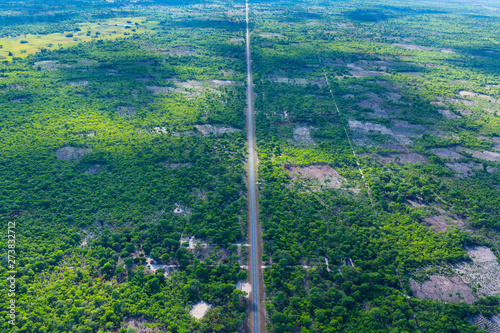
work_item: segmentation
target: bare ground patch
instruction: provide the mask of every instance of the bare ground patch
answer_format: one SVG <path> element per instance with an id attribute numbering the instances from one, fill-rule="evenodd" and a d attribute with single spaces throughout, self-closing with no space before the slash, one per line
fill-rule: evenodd
<path id="1" fill-rule="evenodd" d="M 415 153 L 398 153 L 400 154 L 380 155 L 374 155 L 368 154 L 362 156 L 369 156 L 379 161 L 384 164 L 389 164 L 387 163 L 393 162 L 404 165 L 407 164 L 423 163 L 427 162 L 427 158 L 425 156 Z"/>
<path id="2" fill-rule="evenodd" d="M 88 81 L 76 81 L 72 82 L 69 82 L 69 85 L 77 87 L 83 87 L 87 85 L 88 85 Z"/>
<path id="3" fill-rule="evenodd" d="M 461 151 L 471 154 L 474 158 L 495 162 L 500 162 L 500 153 L 487 151 L 478 151 L 465 148 L 460 148 L 460 152 Z"/>
<path id="4" fill-rule="evenodd" d="M 85 155 L 91 152 L 92 150 L 91 148 L 79 147 L 67 146 L 59 149 L 55 151 L 56 157 L 61 160 L 79 160 Z"/>
<path id="5" fill-rule="evenodd" d="M 468 286 L 457 276 L 449 277 L 435 275 L 431 275 L 429 280 L 420 283 L 410 278 L 410 286 L 415 297 L 420 298 L 438 300 L 453 302 L 461 302 L 472 303 L 476 300 L 472 293 L 472 289 Z"/>
<path id="6" fill-rule="evenodd" d="M 230 133 L 235 132 L 240 130 L 237 129 L 228 127 L 208 125 L 193 125 L 204 135 L 209 135 L 211 134 L 216 135 L 220 135 L 226 133 Z"/>
<path id="7" fill-rule="evenodd" d="M 329 188 L 340 188 L 347 183 L 346 181 L 338 172 L 328 165 L 312 165 L 303 167 L 295 166 L 285 166 L 285 171 L 294 179 L 302 178 L 303 179 L 317 180 L 319 184 L 325 186 Z"/>
<path id="8" fill-rule="evenodd" d="M 428 51 L 432 50 L 432 48 L 418 45 L 412 44 L 402 44 L 396 43 L 392 45 L 394 45 L 399 47 L 403 49 L 410 50 L 424 51 Z"/>
<path id="9" fill-rule="evenodd" d="M 154 323 L 148 321 L 143 317 L 139 318 L 130 318 L 126 319 L 122 326 L 123 329 L 126 329 L 132 332 L 143 333 L 155 333 L 160 332 L 161 328 L 156 328 L 158 327 L 152 328 L 148 326 Z"/>
<path id="10" fill-rule="evenodd" d="M 35 68 L 39 67 L 44 70 L 50 71 L 54 71 L 60 68 L 65 67 L 67 68 L 72 66 L 65 64 L 61 64 L 56 60 L 45 60 L 47 61 L 43 61 L 35 62 L 33 66 Z"/>
<path id="11" fill-rule="evenodd" d="M 192 163 L 184 163 L 174 162 L 164 161 L 160 163 L 165 167 L 169 169 L 174 169 L 186 166 L 192 166 Z"/>
<path id="12" fill-rule="evenodd" d="M 412 143 L 411 137 L 420 137 L 424 134 L 429 132 L 424 126 L 420 125 L 412 125 L 405 121 L 393 121 L 393 125 L 391 129 L 379 124 L 369 122 L 365 122 L 354 120 L 349 120 L 349 126 L 353 132 L 359 132 L 367 134 L 377 134 L 388 135 L 392 137 L 399 143 L 403 145 L 408 145 Z M 356 140 L 355 138 L 356 143 L 360 143 L 363 144 L 362 140 Z"/>
<path id="13" fill-rule="evenodd" d="M 445 216 L 437 215 L 433 215 L 435 216 L 431 216 L 423 218 L 423 220 L 428 226 L 433 227 L 434 227 L 437 232 L 443 232 L 447 230 L 448 226 Z"/>
<path id="14" fill-rule="evenodd" d="M 162 53 L 174 54 L 172 55 L 183 56 L 193 56 L 200 55 L 200 54 L 196 52 L 194 47 L 190 46 L 176 46 Z"/>
<path id="15" fill-rule="evenodd" d="M 492 102 L 496 102 L 496 101 L 492 96 L 476 93 L 468 91 L 460 91 L 459 94 L 460 96 L 475 97 L 481 98 L 484 99 L 491 100 Z"/>
<path id="16" fill-rule="evenodd" d="M 469 162 L 470 163 L 459 163 L 453 162 L 455 163 L 445 163 L 445 165 L 452 169 L 452 170 L 456 172 L 455 176 L 460 178 L 472 176 L 474 170 L 479 170 L 483 168 L 482 164 Z"/>
<path id="17" fill-rule="evenodd" d="M 452 150 L 447 148 L 436 148 L 434 149 L 430 149 L 430 151 L 439 157 L 444 159 L 453 160 L 457 160 L 463 158 L 464 158 L 464 156 L 459 154 Z"/>
<path id="18" fill-rule="evenodd" d="M 469 319 L 469 323 L 476 326 L 481 329 L 484 329 L 486 332 L 491 333 L 496 333 L 500 332 L 500 315 L 498 314 L 497 314 L 493 316 L 489 319 L 480 314 Z"/>
<path id="19" fill-rule="evenodd" d="M 437 111 L 447 119 L 456 119 L 461 118 L 461 116 L 454 113 L 446 109 L 440 109 Z"/>
<path id="20" fill-rule="evenodd" d="M 249 298 L 249 295 L 252 290 L 252 287 L 250 283 L 248 282 L 242 281 L 238 281 L 236 285 L 236 288 L 243 291 L 247 293 L 246 298 Z"/>
<path id="21" fill-rule="evenodd" d="M 312 127 L 298 127 L 294 129 L 293 134 L 293 139 L 292 141 L 297 144 L 309 146 L 312 146 L 316 144 L 310 135 Z"/>
<path id="22" fill-rule="evenodd" d="M 190 310 L 189 314 L 198 320 L 202 319 L 208 311 L 212 306 L 209 304 L 203 301 L 202 301 L 192 306 L 194 307 Z"/>
<path id="23" fill-rule="evenodd" d="M 119 106 L 115 109 L 118 114 L 122 116 L 131 116 L 135 114 L 135 107 L 131 106 Z"/>
<path id="24" fill-rule="evenodd" d="M 451 266 L 461 277 L 464 282 L 472 287 L 476 287 L 478 295 L 491 296 L 500 294 L 500 266 L 497 258 L 489 248 L 484 246 L 475 246 L 466 248 L 468 254 L 472 261 L 473 262 L 464 262 L 457 264 Z"/>
<path id="25" fill-rule="evenodd" d="M 176 89 L 172 87 L 153 86 L 146 86 L 146 90 L 147 89 L 153 92 L 153 94 L 166 94 L 175 93 L 176 91 Z"/>
<path id="26" fill-rule="evenodd" d="M 83 173 L 85 174 L 89 174 L 91 175 L 97 173 L 100 169 L 101 166 L 97 164 L 96 165 L 92 165 Z"/>

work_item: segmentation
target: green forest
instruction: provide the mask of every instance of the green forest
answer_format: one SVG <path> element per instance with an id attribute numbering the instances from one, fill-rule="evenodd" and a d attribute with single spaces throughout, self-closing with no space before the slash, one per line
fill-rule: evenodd
<path id="1" fill-rule="evenodd" d="M 250 332 L 249 277 L 248 195 L 246 114 L 245 1 L 141 0 L 131 3 L 123 0 L 5 1 L 0 4 L 0 247 L 0 332 L 44 333 L 223 332 Z M 500 77 L 500 5 L 493 0 L 463 2 L 377 1 L 249 0 L 258 166 L 259 220 L 262 232 L 263 305 L 267 332 L 497 332 L 500 327 Z M 15 316 L 9 309 L 15 299 Z"/>

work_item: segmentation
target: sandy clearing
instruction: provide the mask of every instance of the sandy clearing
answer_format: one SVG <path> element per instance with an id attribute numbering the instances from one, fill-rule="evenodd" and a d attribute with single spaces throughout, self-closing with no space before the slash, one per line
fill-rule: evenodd
<path id="1" fill-rule="evenodd" d="M 465 248 L 472 262 L 462 262 L 451 266 L 461 277 L 466 284 L 472 287 L 476 287 L 479 295 L 487 296 L 491 296 L 500 294 L 500 266 L 497 260 L 497 258 L 489 248 L 485 246 L 473 246 Z"/>
<path id="2" fill-rule="evenodd" d="M 193 56 L 200 55 L 199 53 L 195 52 L 195 49 L 191 46 L 176 46 L 172 48 L 162 52 L 165 53 L 166 53 L 179 56 Z"/>
<path id="3" fill-rule="evenodd" d="M 389 157 L 399 164 L 425 163 L 428 160 L 422 155 L 415 153 L 403 153 L 401 154 L 395 154 L 389 155 Z"/>
<path id="4" fill-rule="evenodd" d="M 247 293 L 247 294 L 245 297 L 245 298 L 249 298 L 249 295 L 252 290 L 252 287 L 250 283 L 249 282 L 239 281 L 238 281 L 236 285 L 236 288 L 243 291 Z"/>
<path id="5" fill-rule="evenodd" d="M 68 68 L 71 67 L 70 65 L 66 64 L 61 64 L 56 60 L 48 60 L 44 61 L 35 62 L 32 68 L 36 68 L 39 67 L 44 70 L 50 71 L 54 71 L 59 69 L 60 68 L 64 67 Z"/>
<path id="6" fill-rule="evenodd" d="M 195 304 L 191 310 L 190 310 L 189 314 L 198 320 L 202 319 L 208 311 L 212 306 L 209 304 L 203 301 L 198 302 L 200 303 Z"/>
<path id="7" fill-rule="evenodd" d="M 459 154 L 452 150 L 447 148 L 433 148 L 435 149 L 430 149 L 430 153 L 431 152 L 441 158 L 451 160 L 457 160 L 463 158 L 464 158 L 464 156 Z"/>
<path id="8" fill-rule="evenodd" d="M 170 169 L 174 169 L 186 166 L 192 166 L 192 163 L 184 163 L 174 162 L 164 161 L 160 163 L 165 167 Z"/>
<path id="9" fill-rule="evenodd" d="M 492 97 L 488 95 L 481 94 L 468 91 L 460 91 L 459 94 L 460 96 L 475 97 L 486 99 L 494 101 L 493 97 Z"/>
<path id="10" fill-rule="evenodd" d="M 135 107 L 131 106 L 120 106 L 115 109 L 118 114 L 122 116 L 131 116 L 135 114 Z"/>
<path id="11" fill-rule="evenodd" d="M 412 279 L 410 279 L 410 286 L 415 297 L 420 298 L 438 300 L 453 302 L 461 302 L 472 303 L 476 300 L 472 293 L 472 289 L 468 286 L 457 276 L 450 277 L 431 275 L 429 280 L 419 283 Z"/>
<path id="12" fill-rule="evenodd" d="M 208 125 L 193 125 L 204 135 L 209 135 L 211 134 L 216 135 L 220 135 L 226 133 L 230 133 L 239 131 L 240 130 L 234 128 L 228 127 Z"/>
<path id="13" fill-rule="evenodd" d="M 402 44 L 396 43 L 392 45 L 394 45 L 399 47 L 403 49 L 410 50 L 424 51 L 428 51 L 432 50 L 432 48 L 413 44 Z"/>
<path id="14" fill-rule="evenodd" d="M 312 146 L 316 144 L 313 139 L 312 139 L 310 134 L 312 129 L 314 128 L 311 127 L 298 127 L 294 129 L 293 134 L 293 142 L 297 144 L 309 146 Z"/>
<path id="15" fill-rule="evenodd" d="M 216 85 L 224 85 L 222 86 L 229 85 L 234 85 L 235 83 L 235 81 L 223 80 L 212 80 L 212 82 Z"/>
<path id="16" fill-rule="evenodd" d="M 484 329 L 486 332 L 491 333 L 496 333 L 500 332 L 500 314 L 497 314 L 488 319 L 482 315 L 480 314 L 469 318 L 469 323 L 476 326 L 481 329 Z"/>
<path id="17" fill-rule="evenodd" d="M 289 166 L 285 166 L 285 171 L 294 179 L 302 178 L 307 179 L 316 179 L 319 181 L 319 185 L 325 186 L 329 188 L 334 188 L 338 189 L 342 187 L 347 181 L 335 170 L 331 166 L 327 165 L 313 165 L 298 167 L 300 166 Z"/>
<path id="18" fill-rule="evenodd" d="M 86 174 L 94 174 L 100 169 L 100 165 L 96 164 L 97 165 L 92 165 L 83 173 Z"/>
<path id="19" fill-rule="evenodd" d="M 154 127 L 153 129 L 156 133 L 161 134 L 166 134 L 169 132 L 164 128 L 166 127 Z"/>
<path id="20" fill-rule="evenodd" d="M 171 87 L 152 86 L 146 86 L 146 90 L 147 89 L 153 92 L 153 94 L 168 94 L 176 92 L 176 89 Z"/>
<path id="21" fill-rule="evenodd" d="M 349 127 L 355 132 L 363 132 L 368 134 L 373 133 L 377 133 L 385 135 L 389 135 L 393 137 L 397 142 L 403 145 L 408 145 L 412 143 L 411 137 L 421 137 L 424 133 L 428 133 L 425 127 L 421 125 L 412 125 L 405 121 L 398 121 L 400 120 L 393 121 L 393 125 L 391 129 L 379 124 L 369 122 L 365 122 L 354 120 L 349 120 Z"/>
<path id="22" fill-rule="evenodd" d="M 449 48 L 439 48 L 439 50 L 443 53 L 456 53 L 455 51 Z"/>
<path id="23" fill-rule="evenodd" d="M 483 168 L 482 164 L 478 163 L 473 163 L 469 162 L 471 163 L 445 163 L 446 167 L 447 166 L 457 173 L 455 176 L 460 178 L 472 176 L 474 170 L 479 170 Z"/>
<path id="24" fill-rule="evenodd" d="M 459 147 L 459 151 L 460 151 L 471 154 L 474 158 L 476 158 L 488 161 L 496 162 L 500 162 L 500 153 L 496 152 L 486 151 L 481 151 L 473 150 L 466 148 Z"/>
<path id="25" fill-rule="evenodd" d="M 446 109 L 440 109 L 437 111 L 447 119 L 456 119 L 461 118 L 461 116 L 454 113 Z"/>
<path id="26" fill-rule="evenodd" d="M 442 232 L 446 231 L 448 226 L 446 222 L 446 216 L 435 215 L 423 218 L 423 221 L 427 223 L 430 226 L 435 228 L 437 232 Z"/>
<path id="27" fill-rule="evenodd" d="M 69 82 L 70 87 L 71 86 L 78 87 L 83 87 L 87 85 L 88 85 L 88 81 L 75 81 L 73 82 Z"/>
<path id="28" fill-rule="evenodd" d="M 181 237 L 179 241 L 180 246 L 182 246 L 183 243 L 187 243 L 189 244 L 187 248 L 188 249 L 190 250 L 194 250 L 198 244 L 202 247 L 205 248 L 209 247 L 208 246 L 208 244 L 204 242 L 200 239 L 196 239 L 195 236 L 187 237 L 181 236 Z"/>
<path id="29" fill-rule="evenodd" d="M 371 99 L 369 100 L 364 100 L 357 103 L 357 105 L 363 108 L 367 108 L 373 110 L 372 114 L 371 116 L 379 118 L 387 118 L 388 116 L 387 112 L 382 109 L 378 101 Z"/>
<path id="30" fill-rule="evenodd" d="M 91 152 L 92 148 L 79 147 L 65 146 L 55 151 L 56 157 L 60 160 L 79 160 L 85 155 Z"/>

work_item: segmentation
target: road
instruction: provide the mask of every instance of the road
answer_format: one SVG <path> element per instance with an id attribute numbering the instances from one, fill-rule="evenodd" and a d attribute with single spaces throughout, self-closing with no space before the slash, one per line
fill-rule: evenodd
<path id="1" fill-rule="evenodd" d="M 247 127 L 248 149 L 249 156 L 248 159 L 248 179 L 249 201 L 250 233 L 251 255 L 251 261 L 250 265 L 251 271 L 252 293 L 251 320 L 251 325 L 253 333 L 259 333 L 261 326 L 261 321 L 260 314 L 261 310 L 260 293 L 260 275 L 261 277 L 260 252 L 259 247 L 261 242 L 258 239 L 259 235 L 256 184 L 256 167 L 257 161 L 255 149 L 254 107 L 253 102 L 253 87 L 250 44 L 249 15 L 249 10 L 248 1 L 246 1 L 246 51 L 247 73 Z"/>

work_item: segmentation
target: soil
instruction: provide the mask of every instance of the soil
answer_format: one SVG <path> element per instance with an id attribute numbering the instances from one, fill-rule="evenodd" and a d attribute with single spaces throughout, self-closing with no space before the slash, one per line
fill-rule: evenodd
<path id="1" fill-rule="evenodd" d="M 211 134 L 216 135 L 220 135 L 226 133 L 230 133 L 234 132 L 239 131 L 238 129 L 227 127 L 219 127 L 211 125 L 193 125 L 204 135 L 209 135 Z"/>
<path id="2" fill-rule="evenodd" d="M 193 306 L 193 307 L 189 313 L 192 316 L 198 320 L 202 319 L 210 308 L 212 307 L 211 305 L 203 301 L 201 301 Z"/>
<path id="3" fill-rule="evenodd" d="M 176 92 L 176 89 L 171 87 L 150 86 L 146 86 L 146 90 L 147 89 L 153 92 L 153 94 L 168 94 Z"/>
<path id="4" fill-rule="evenodd" d="M 484 329 L 486 332 L 491 333 L 496 333 L 500 332 L 500 315 L 498 314 L 497 314 L 493 316 L 489 319 L 480 314 L 469 319 L 469 323 L 476 326 L 481 329 Z"/>
<path id="5" fill-rule="evenodd" d="M 347 182 L 338 172 L 328 165 L 311 165 L 309 166 L 300 167 L 290 166 L 286 166 L 285 171 L 294 179 L 302 178 L 305 179 L 315 179 L 319 181 L 319 185 L 323 185 L 329 188 L 335 188 L 337 189 L 343 187 L 341 186 Z"/>
<path id="6" fill-rule="evenodd" d="M 161 134 L 166 134 L 169 132 L 163 127 L 154 127 L 153 129 L 156 133 Z"/>
<path id="7" fill-rule="evenodd" d="M 131 116 L 135 114 L 135 107 L 131 106 L 128 107 L 124 106 L 120 106 L 116 108 L 116 111 L 119 115 L 124 116 Z"/>
<path id="8" fill-rule="evenodd" d="M 62 67 L 71 67 L 70 65 L 64 64 L 59 64 L 57 60 L 49 60 L 45 61 L 35 62 L 33 66 L 35 68 L 39 66 L 40 66 L 41 69 L 49 71 L 54 71 Z"/>
<path id="9" fill-rule="evenodd" d="M 176 46 L 167 51 L 163 52 L 166 53 L 167 53 L 179 56 L 189 56 L 200 55 L 196 52 L 195 52 L 193 47 L 189 46 Z"/>
<path id="10" fill-rule="evenodd" d="M 369 156 L 376 159 L 381 162 L 381 163 L 386 164 L 390 163 L 392 161 L 398 164 L 402 165 L 414 163 L 424 163 L 428 162 L 426 157 L 416 153 L 400 153 L 398 154 L 392 154 L 383 156 L 381 155 L 362 155 L 365 156 Z"/>
<path id="11" fill-rule="evenodd" d="M 460 276 L 467 285 L 476 287 L 479 295 L 487 296 L 491 296 L 500 294 L 500 266 L 497 258 L 489 248 L 484 246 L 474 246 L 465 248 L 472 261 L 470 262 L 464 262 L 457 264 L 451 266 Z"/>
<path id="12" fill-rule="evenodd" d="M 447 119 L 456 119 L 461 118 L 461 116 L 454 113 L 446 109 L 441 109 L 437 111 Z"/>
<path id="13" fill-rule="evenodd" d="M 235 81 L 221 80 L 212 80 L 212 82 L 216 85 L 234 85 L 235 83 Z"/>
<path id="14" fill-rule="evenodd" d="M 444 159 L 453 160 L 457 160 L 463 158 L 464 158 L 464 156 L 457 153 L 450 149 L 444 148 L 436 148 L 434 149 L 430 149 L 430 151 L 439 157 Z"/>
<path id="15" fill-rule="evenodd" d="M 144 325 L 145 324 L 151 324 L 153 323 L 148 321 L 144 318 L 142 317 L 140 318 L 126 319 L 122 327 L 123 329 L 127 329 L 131 327 L 136 329 L 136 333 L 155 333 L 159 332 L 162 328 L 151 328 Z"/>
<path id="16" fill-rule="evenodd" d="M 460 91 L 459 94 L 461 96 L 473 97 L 477 97 L 490 100 L 494 100 L 491 96 L 477 93 L 466 91 Z"/>
<path id="17" fill-rule="evenodd" d="M 439 48 L 440 51 L 444 53 L 457 53 L 451 49 L 447 48 Z"/>
<path id="18" fill-rule="evenodd" d="M 432 216 L 423 218 L 423 221 L 427 223 L 429 226 L 434 227 L 437 232 L 445 232 L 447 229 L 446 217 L 444 216 L 434 215 L 436 216 Z"/>
<path id="19" fill-rule="evenodd" d="M 171 169 L 175 169 L 181 167 L 188 166 L 192 166 L 192 163 L 184 163 L 172 162 L 164 161 L 160 163 L 165 167 Z"/>
<path id="20" fill-rule="evenodd" d="M 447 166 L 457 173 L 455 176 L 460 178 L 472 176 L 474 170 L 479 170 L 483 168 L 482 164 L 476 163 L 445 163 L 446 167 Z"/>
<path id="21" fill-rule="evenodd" d="M 82 87 L 87 85 L 88 83 L 88 81 L 77 81 L 73 82 L 70 82 L 69 85 L 77 87 Z"/>
<path id="22" fill-rule="evenodd" d="M 59 149 L 54 152 L 59 160 L 79 160 L 85 155 L 91 152 L 92 150 L 91 148 L 79 147 L 66 146 Z"/>
<path id="23" fill-rule="evenodd" d="M 94 174 L 100 169 L 100 165 L 92 165 L 83 173 L 86 174 Z"/>
<path id="24" fill-rule="evenodd" d="M 249 294 L 251 293 L 252 289 L 252 287 L 250 283 L 249 282 L 239 281 L 238 281 L 236 285 L 236 288 L 243 291 L 247 293 L 246 298 L 249 298 Z"/>
<path id="25" fill-rule="evenodd" d="M 411 44 L 401 44 L 395 43 L 397 44 L 393 44 L 403 49 L 410 50 L 424 51 L 428 51 L 432 49 L 428 47 Z"/>
<path id="26" fill-rule="evenodd" d="M 500 153 L 487 151 L 477 151 L 465 148 L 461 148 L 460 150 L 467 153 L 471 154 L 474 158 L 495 162 L 500 162 Z"/>
<path id="27" fill-rule="evenodd" d="M 456 276 L 450 277 L 431 275 L 429 280 L 424 281 L 421 284 L 410 278 L 410 286 L 415 297 L 420 298 L 438 300 L 453 302 L 459 302 L 474 303 L 475 298 L 470 287 L 465 284 L 460 278 Z"/>
<path id="28" fill-rule="evenodd" d="M 294 129 L 293 134 L 293 142 L 297 144 L 309 146 L 312 146 L 316 144 L 313 139 L 312 139 L 310 134 L 312 127 L 298 127 Z"/>
<path id="29" fill-rule="evenodd" d="M 391 129 L 379 124 L 367 122 L 363 122 L 355 120 L 349 120 L 349 127 L 355 132 L 373 133 L 374 134 L 378 132 L 379 134 L 392 136 L 397 142 L 403 145 L 408 145 L 412 143 L 411 137 L 421 137 L 425 133 L 429 132 L 424 126 L 420 125 L 412 125 L 405 121 L 393 121 L 393 125 Z M 354 139 L 357 143 L 362 141 Z"/>

